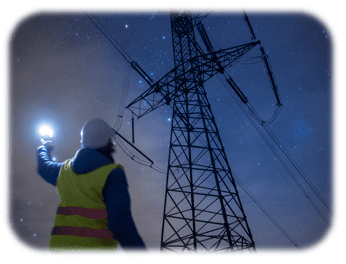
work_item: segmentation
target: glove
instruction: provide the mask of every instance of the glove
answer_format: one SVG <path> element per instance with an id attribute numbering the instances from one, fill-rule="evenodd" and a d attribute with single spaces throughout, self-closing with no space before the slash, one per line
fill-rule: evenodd
<path id="1" fill-rule="evenodd" d="M 41 138 L 41 141 L 42 145 L 46 146 L 48 151 L 49 151 L 53 150 L 54 146 L 53 142 L 49 140 L 44 140 L 46 139 Z"/>

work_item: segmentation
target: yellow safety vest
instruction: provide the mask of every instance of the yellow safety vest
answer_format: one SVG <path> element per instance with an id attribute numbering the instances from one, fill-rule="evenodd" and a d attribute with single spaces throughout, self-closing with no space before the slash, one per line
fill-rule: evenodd
<path id="1" fill-rule="evenodd" d="M 67 160 L 62 167 L 58 177 L 56 186 L 60 197 L 60 203 L 56 215 L 54 225 L 50 239 L 49 248 L 52 250 L 83 250 L 114 251 L 118 245 L 118 241 L 114 239 L 112 232 L 108 230 L 107 212 L 105 203 L 103 198 L 102 191 L 109 173 L 114 169 L 118 167 L 123 168 L 121 165 L 111 164 L 101 167 L 87 174 L 76 174 L 72 171 L 71 160 Z"/>

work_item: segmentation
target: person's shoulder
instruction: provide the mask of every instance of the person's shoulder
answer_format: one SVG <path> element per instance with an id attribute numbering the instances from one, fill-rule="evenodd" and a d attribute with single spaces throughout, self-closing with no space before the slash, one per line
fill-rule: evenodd
<path id="1" fill-rule="evenodd" d="M 117 163 L 113 170 L 109 173 L 109 177 L 116 178 L 121 177 L 125 177 L 124 167 L 122 165 L 118 164 Z"/>
<path id="2" fill-rule="evenodd" d="M 106 181 L 106 186 L 111 186 L 109 185 L 118 186 L 119 184 L 123 184 L 127 185 L 127 180 L 124 171 L 121 167 L 118 166 L 114 168 L 109 174 Z"/>
<path id="3" fill-rule="evenodd" d="M 116 168 L 119 168 L 124 171 L 124 167 L 120 164 L 116 164 Z"/>

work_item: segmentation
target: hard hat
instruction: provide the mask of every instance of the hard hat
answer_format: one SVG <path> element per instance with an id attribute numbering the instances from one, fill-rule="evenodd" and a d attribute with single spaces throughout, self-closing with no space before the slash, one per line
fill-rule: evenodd
<path id="1" fill-rule="evenodd" d="M 113 136 L 114 134 L 114 130 L 103 120 L 99 118 L 98 118 L 87 121 L 83 126 L 81 132 L 81 140 L 82 146 L 83 148 L 87 148 L 96 149 L 105 146 Z"/>

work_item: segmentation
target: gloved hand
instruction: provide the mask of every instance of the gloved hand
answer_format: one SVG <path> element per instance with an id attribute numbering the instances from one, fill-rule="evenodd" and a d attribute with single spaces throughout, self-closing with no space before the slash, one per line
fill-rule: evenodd
<path id="1" fill-rule="evenodd" d="M 41 141 L 42 145 L 46 146 L 48 151 L 49 151 L 53 150 L 54 146 L 53 142 L 50 140 L 46 140 L 48 139 L 41 138 Z"/>

